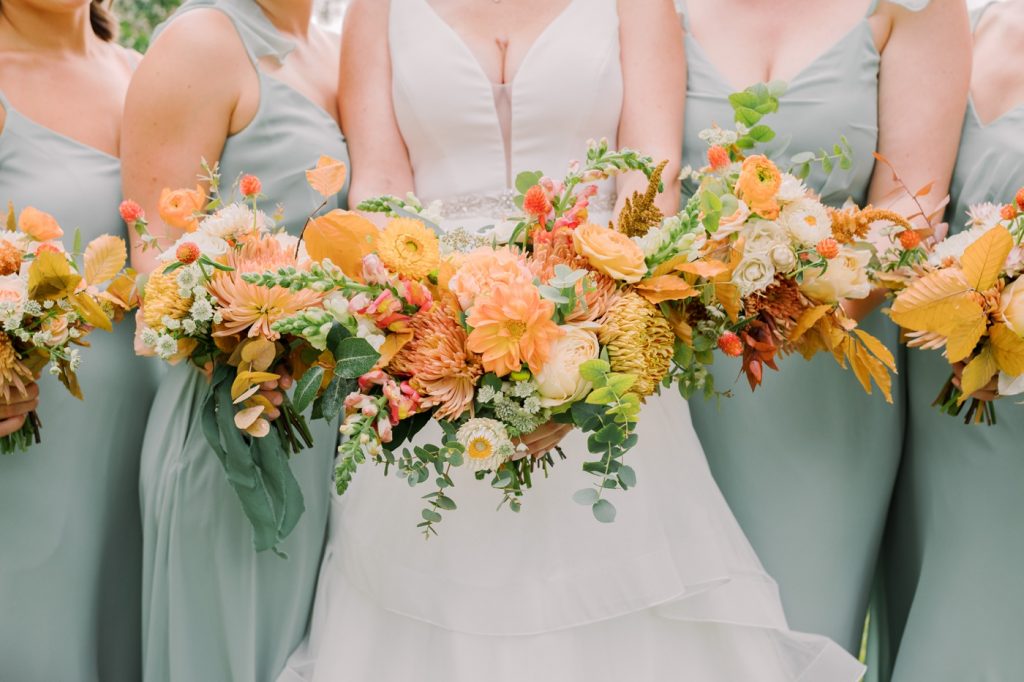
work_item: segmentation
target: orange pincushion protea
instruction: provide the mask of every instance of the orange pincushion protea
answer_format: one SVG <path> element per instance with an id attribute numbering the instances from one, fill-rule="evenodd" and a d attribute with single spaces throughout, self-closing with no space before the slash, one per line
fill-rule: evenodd
<path id="1" fill-rule="evenodd" d="M 576 252 L 573 242 L 573 230 L 562 226 L 549 233 L 539 229 L 534 240 L 534 252 L 528 264 L 530 271 L 543 282 L 549 281 L 554 275 L 555 266 L 561 264 L 576 270 L 587 270 L 588 291 L 584 292 L 584 284 L 582 280 L 577 286 L 577 294 L 582 298 L 575 309 L 566 319 L 567 323 L 599 320 L 603 318 L 616 295 L 617 288 L 614 279 L 589 268 L 589 260 Z"/>
<path id="2" fill-rule="evenodd" d="M 468 346 L 470 350 L 481 355 L 484 368 L 500 376 L 505 376 L 521 369 L 523 361 L 535 371 L 543 367 L 549 356 L 552 343 L 564 333 L 553 320 L 554 303 L 541 297 L 536 287 L 531 285 L 497 287 L 487 296 L 478 298 L 467 319 L 468 323 L 473 329 L 468 338 Z"/>
<path id="3" fill-rule="evenodd" d="M 391 360 L 388 369 L 391 373 L 410 376 L 410 384 L 417 393 L 428 397 L 433 404 L 439 406 L 435 413 L 437 419 L 455 419 L 462 415 L 472 404 L 476 381 L 484 371 L 479 360 L 467 347 L 467 334 L 456 318 L 458 311 L 454 300 L 446 299 L 413 316 L 409 323 L 412 339 Z"/>
<path id="4" fill-rule="evenodd" d="M 280 335 L 270 328 L 276 322 L 317 304 L 323 297 L 322 293 L 309 290 L 292 291 L 282 287 L 266 287 L 245 282 L 241 275 L 248 273 L 273 271 L 283 267 L 298 266 L 295 256 L 274 237 L 252 237 L 243 242 L 240 249 L 228 253 L 227 264 L 235 270 L 228 272 L 218 271 L 209 287 L 211 293 L 217 298 L 220 305 L 223 321 L 214 332 L 214 336 L 228 336 L 245 333 L 250 337 L 262 336 L 275 341 Z"/>

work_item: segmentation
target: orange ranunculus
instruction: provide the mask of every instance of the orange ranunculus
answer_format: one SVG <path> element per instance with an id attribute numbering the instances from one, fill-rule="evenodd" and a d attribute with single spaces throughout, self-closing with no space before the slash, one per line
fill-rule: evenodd
<path id="1" fill-rule="evenodd" d="M 627 236 L 617 231 L 590 223 L 585 223 L 577 227 L 573 236 L 576 251 L 587 259 L 594 269 L 614 279 L 629 283 L 639 282 L 647 273 L 644 253 L 640 247 Z"/>
<path id="2" fill-rule="evenodd" d="M 493 249 L 489 247 L 482 247 L 458 259 L 455 272 L 448 281 L 448 288 L 457 298 L 463 311 L 469 311 L 477 298 L 488 295 L 494 289 L 500 287 L 519 287 L 532 286 L 533 275 L 527 267 L 522 257 L 508 248 Z"/>
<path id="3" fill-rule="evenodd" d="M 201 186 L 197 186 L 194 190 L 186 189 L 171 190 L 167 187 L 162 190 L 159 200 L 159 214 L 162 220 L 168 225 L 189 232 L 197 231 L 199 222 L 195 215 L 203 210 L 207 199 L 206 194 Z"/>
<path id="4" fill-rule="evenodd" d="M 524 361 L 534 372 L 542 369 L 547 361 L 553 343 L 564 333 L 553 320 L 554 304 L 550 301 L 542 298 L 534 285 L 528 284 L 520 286 L 507 286 L 497 287 L 488 295 L 477 299 L 466 321 L 473 329 L 467 340 L 467 346 L 472 352 L 480 354 L 484 369 L 502 377 L 520 369 Z"/>
<path id="5" fill-rule="evenodd" d="M 773 162 L 763 155 L 756 155 L 747 158 L 743 163 L 736 187 L 737 196 L 747 204 L 751 210 L 766 219 L 773 220 L 778 216 L 780 210 L 776 198 L 782 180 L 780 172 Z"/>
<path id="6" fill-rule="evenodd" d="M 64 233 L 53 216 L 29 206 L 21 212 L 18 222 L 18 228 L 24 233 L 38 241 L 44 242 L 61 238 Z"/>

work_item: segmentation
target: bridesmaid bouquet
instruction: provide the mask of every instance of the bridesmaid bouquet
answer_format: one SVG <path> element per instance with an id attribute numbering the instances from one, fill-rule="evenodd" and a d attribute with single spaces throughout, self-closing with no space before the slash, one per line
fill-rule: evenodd
<path id="1" fill-rule="evenodd" d="M 321 309 L 324 294 L 314 289 L 294 290 L 284 287 L 263 287 L 247 282 L 248 274 L 283 268 L 302 273 L 316 267 L 316 244 L 289 235 L 256 207 L 263 187 L 257 177 L 242 176 L 237 186 L 243 200 L 225 204 L 216 170 L 205 169 L 210 195 L 201 188 L 162 191 L 159 210 L 163 221 L 186 232 L 158 258 L 165 265 L 151 274 L 142 286 L 142 304 L 138 315 L 137 352 L 157 356 L 173 365 L 185 359 L 210 375 L 210 390 L 203 405 L 202 426 L 205 437 L 221 461 L 251 523 L 256 550 L 272 549 L 291 532 L 304 510 L 302 492 L 288 464 L 288 457 L 314 444 L 303 412 L 312 405 L 312 416 L 330 421 L 340 414 L 348 380 L 362 375 L 373 367 L 378 355 L 364 339 L 330 334 L 330 345 L 312 344 L 302 336 L 282 331 L 277 323 L 309 309 Z M 326 200 L 311 216 L 308 225 L 329 224 L 338 211 L 316 217 L 328 198 L 343 188 L 346 166 L 325 156 L 307 175 L 310 183 Z M 260 391 L 265 383 L 279 381 L 286 367 L 297 385 L 291 397 L 285 395 L 281 406 L 275 406 Z M 152 245 L 144 217 L 135 203 L 122 204 L 122 217 Z"/>
<path id="2" fill-rule="evenodd" d="M 778 108 L 779 84 L 757 85 L 729 98 L 736 111 L 736 130 L 709 129 L 700 136 L 708 142 L 707 167 L 689 173 L 697 188 L 681 215 L 645 236 L 648 267 L 665 279 L 692 287 L 693 296 L 661 304 L 679 337 L 671 376 L 686 397 L 702 390 L 707 397 L 714 394 L 713 376 L 706 371 L 716 347 L 729 356 L 742 357 L 742 370 L 752 390 L 762 383 L 765 366 L 777 370 L 776 357 L 798 353 L 806 359 L 828 351 L 842 367 L 849 366 L 868 394 L 875 383 L 891 403 L 891 373 L 896 371 L 894 358 L 886 347 L 844 314 L 840 301 L 865 298 L 870 294 L 869 265 L 873 252 L 863 243 L 875 221 L 887 221 L 911 229 L 905 218 L 891 211 L 850 206 L 840 210 L 827 207 L 802 183 L 812 163 L 821 163 L 827 173 L 850 164 L 844 142 L 829 153 L 795 155 L 792 172 L 783 172 L 766 155 L 748 154 L 758 144 L 771 141 L 776 134 L 760 119 Z M 695 261 L 670 247 L 677 235 L 695 233 L 701 244 L 699 259 Z"/>
<path id="3" fill-rule="evenodd" d="M 947 414 L 960 415 L 966 403 L 971 402 L 964 417 L 965 423 L 996 423 L 994 403 L 969 398 L 997 378 L 999 394 L 1016 396 L 1024 391 L 1024 284 L 1020 281 L 1024 268 L 1024 193 L 1023 188 L 1012 202 L 1004 205 L 982 204 L 972 208 L 969 229 L 938 243 L 915 269 L 915 275 L 896 296 L 890 312 L 892 319 L 909 333 L 909 346 L 943 350 L 950 364 L 964 363 L 960 387 L 955 386 L 952 376 L 942 388 L 934 404 Z"/>
<path id="4" fill-rule="evenodd" d="M 83 398 L 77 375 L 82 362 L 81 350 L 72 346 L 89 346 L 85 338 L 95 327 L 111 332 L 113 324 L 137 304 L 133 270 L 126 269 L 127 253 L 123 239 L 104 234 L 82 248 L 80 232 L 75 232 L 73 250 L 68 253 L 60 241 L 64 233 L 53 216 L 28 206 L 18 216 L 9 205 L 5 229 L 0 234 L 0 391 L 5 401 L 27 396 L 27 385 L 36 380 L 47 366 L 74 397 Z M 0 439 L 0 455 L 23 451 L 41 440 L 41 421 L 33 410 L 19 431 Z"/>

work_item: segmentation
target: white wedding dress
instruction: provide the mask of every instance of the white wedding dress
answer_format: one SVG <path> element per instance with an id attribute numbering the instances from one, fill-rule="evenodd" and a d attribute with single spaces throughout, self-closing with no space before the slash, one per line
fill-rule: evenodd
<path id="1" fill-rule="evenodd" d="M 636 489 L 611 492 L 619 515 L 613 524 L 598 524 L 588 507 L 574 504 L 571 494 L 593 482 L 579 467 L 587 452 L 584 438 L 575 432 L 562 443 L 569 460 L 558 461 L 550 477 L 536 481 L 519 514 L 496 508 L 501 494 L 462 471 L 452 492 L 459 509 L 445 514 L 437 536 L 426 542 L 415 527 L 429 486 L 412 488 L 368 464 L 357 473 L 346 495 L 335 500 L 309 636 L 291 658 L 279 682 L 586 682 L 686 680 L 696 682 L 855 682 L 864 670 L 856 660 L 826 638 L 789 632 L 774 581 L 765 573 L 714 482 L 691 424 L 687 404 L 674 390 L 648 400 L 639 422 L 640 445 L 627 457 L 639 476 Z M 507 190 L 511 170 L 540 170 L 559 177 L 570 160 L 584 156 L 588 138 L 615 140 L 623 95 L 616 0 L 575 0 L 538 38 L 509 87 L 493 86 L 463 41 L 424 0 L 391 0 L 390 38 L 395 112 L 414 167 L 417 193 L 425 200 L 446 199 L 447 225 L 475 227 L 493 223 L 513 211 Z M 594 218 L 606 221 L 612 198 L 607 193 L 596 202 Z M 438 438 L 439 430 L 432 424 L 419 439 Z"/>

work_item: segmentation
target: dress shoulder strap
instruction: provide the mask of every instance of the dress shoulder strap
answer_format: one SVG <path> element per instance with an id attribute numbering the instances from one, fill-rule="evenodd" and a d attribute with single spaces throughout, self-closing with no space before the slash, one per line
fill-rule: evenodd
<path id="1" fill-rule="evenodd" d="M 915 12 L 923 10 L 930 4 L 931 0 L 885 0 L 891 3 L 898 5 Z M 872 0 L 867 12 L 867 16 L 872 16 L 877 10 L 882 0 Z"/>
<path id="2" fill-rule="evenodd" d="M 233 23 L 246 50 L 254 64 L 258 65 L 258 61 L 269 56 L 282 63 L 295 46 L 294 42 L 283 35 L 266 16 L 255 0 L 187 0 L 175 13 L 158 27 L 154 33 L 154 38 L 164 29 L 181 15 L 191 10 L 203 8 L 219 10 L 225 14 Z"/>
<path id="3" fill-rule="evenodd" d="M 677 14 L 684 29 L 689 32 L 690 28 L 687 11 L 687 0 L 674 0 L 674 2 Z"/>

